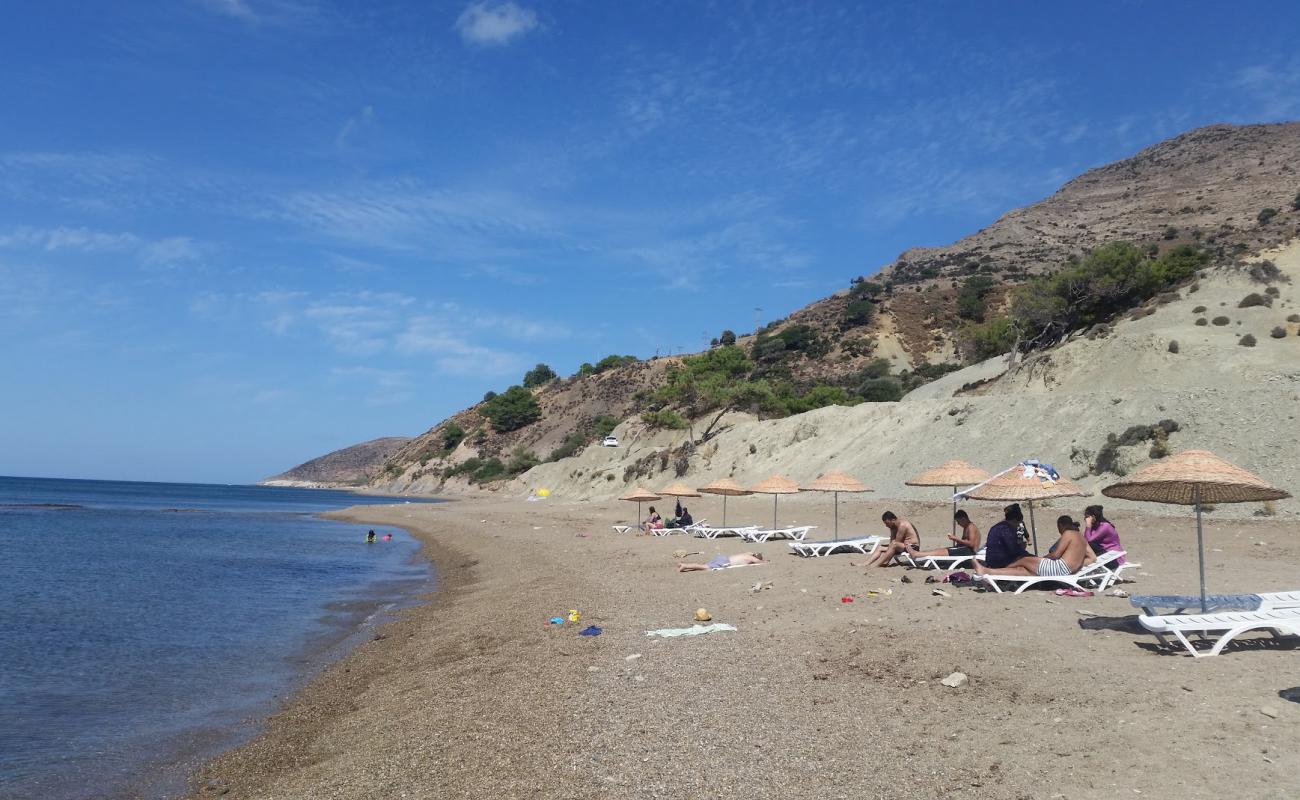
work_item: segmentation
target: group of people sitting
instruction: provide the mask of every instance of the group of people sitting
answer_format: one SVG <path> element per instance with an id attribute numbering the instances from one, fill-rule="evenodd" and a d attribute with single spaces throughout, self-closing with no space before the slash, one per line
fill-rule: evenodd
<path id="1" fill-rule="evenodd" d="M 694 520 L 687 509 L 678 501 L 676 505 L 674 518 L 666 521 L 659 515 L 654 506 L 650 506 L 648 515 L 645 521 L 639 525 L 641 531 L 647 535 L 655 530 L 661 530 L 667 528 L 684 528 L 694 524 Z"/>
<path id="2" fill-rule="evenodd" d="M 1093 504 L 1085 509 L 1082 526 L 1067 514 L 1057 518 L 1057 526 L 1060 537 L 1045 555 L 1039 556 L 1028 552 L 1028 535 L 1025 529 L 1023 513 L 1017 502 L 1004 507 L 1004 518 L 989 530 L 983 558 L 973 560 L 975 571 L 982 574 L 1050 577 L 1069 575 L 1091 563 L 1102 553 L 1122 550 L 1116 527 L 1105 518 L 1102 506 Z M 890 565 L 903 552 L 915 559 L 931 556 L 975 556 L 981 548 L 981 532 L 965 510 L 959 510 L 953 515 L 959 527 L 959 535 L 948 535 L 951 546 L 922 551 L 919 532 L 913 524 L 889 511 L 882 514 L 882 520 L 890 533 L 890 543 L 874 552 L 865 565 L 869 568 Z M 1113 563 L 1117 566 L 1124 564 L 1125 560 L 1122 555 Z"/>

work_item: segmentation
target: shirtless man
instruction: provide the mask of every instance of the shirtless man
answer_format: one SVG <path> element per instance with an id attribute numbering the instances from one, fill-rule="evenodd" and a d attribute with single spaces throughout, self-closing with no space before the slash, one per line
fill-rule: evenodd
<path id="1" fill-rule="evenodd" d="M 920 541 L 919 534 L 910 522 L 899 518 L 892 512 L 887 511 L 882 516 L 882 521 L 890 532 L 890 543 L 876 552 L 864 565 L 868 568 L 889 565 L 897 554 L 906 550 L 910 552 L 920 551 Z"/>
<path id="2" fill-rule="evenodd" d="M 969 517 L 965 510 L 959 510 L 955 513 L 954 518 L 960 528 L 960 536 L 949 535 L 947 538 L 952 542 L 953 546 L 931 550 L 919 551 L 910 553 L 915 560 L 930 556 L 974 556 L 980 548 L 981 536 L 978 528 Z"/>
<path id="3" fill-rule="evenodd" d="M 975 571 L 980 574 L 1024 576 L 1058 577 L 1073 574 L 1096 558 L 1083 536 L 1077 523 L 1066 514 L 1056 520 L 1061 537 L 1047 555 L 1041 557 L 1029 555 L 1019 558 L 1006 567 L 998 569 L 988 568 L 976 560 Z"/>
<path id="4" fill-rule="evenodd" d="M 719 555 L 706 564 L 696 563 L 678 563 L 677 572 L 703 571 L 714 569 L 721 569 L 734 566 L 756 565 L 766 563 L 761 553 L 749 552 L 731 556 Z"/>

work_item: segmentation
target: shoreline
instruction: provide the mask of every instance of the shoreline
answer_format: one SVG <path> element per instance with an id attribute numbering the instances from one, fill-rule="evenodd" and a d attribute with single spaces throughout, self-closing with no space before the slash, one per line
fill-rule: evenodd
<path id="1" fill-rule="evenodd" d="M 187 787 L 179 798 L 207 798 L 215 796 L 240 796 L 238 792 L 251 790 L 247 776 L 271 774 L 300 765 L 301 745 L 347 712 L 346 706 L 338 704 L 338 695 L 360 693 L 381 676 L 373 670 L 373 664 L 394 660 L 394 643 L 400 640 L 400 626 L 422 610 L 438 605 L 439 599 L 451 593 L 468 578 L 458 565 L 457 552 L 421 535 L 408 524 L 392 521 L 390 514 L 366 513 L 373 509 L 388 509 L 393 515 L 404 509 L 406 504 L 387 506 L 355 506 L 317 514 L 321 518 L 346 523 L 400 528 L 420 545 L 413 556 L 428 565 L 430 589 L 409 593 L 387 612 L 377 600 L 374 614 L 360 622 L 338 640 L 315 652 L 321 657 L 316 669 L 284 698 L 274 701 L 268 713 L 243 723 L 255 725 L 257 732 L 190 768 L 182 783 Z M 240 780 L 231 781 L 215 776 L 236 759 Z M 386 619 L 373 620 L 380 613 Z"/>
<path id="2" fill-rule="evenodd" d="M 1045 776 L 1065 798 L 1123 795 L 1286 797 L 1300 760 L 1289 744 L 1300 732 L 1300 706 L 1277 697 L 1293 683 L 1294 645 L 1260 642 L 1209 660 L 1167 655 L 1132 625 L 1135 612 L 1123 598 L 980 594 L 953 588 L 946 597 L 932 595 L 922 572 L 881 568 L 864 577 L 859 556 L 795 559 L 784 544 L 620 536 L 609 530 L 629 509 L 590 503 L 531 503 L 483 499 L 454 505 L 354 507 L 334 518 L 406 528 L 437 567 L 437 590 L 324 671 L 267 721 L 259 738 L 196 771 L 191 798 L 604 797 L 944 797 L 968 787 L 989 798 L 1042 797 Z M 1212 592 L 1289 589 L 1300 551 L 1292 520 L 1208 522 L 1207 553 Z M 1162 593 L 1195 588 L 1196 562 L 1187 519 L 1120 514 L 1117 523 L 1130 553 L 1144 565 L 1131 593 Z M 947 504 L 873 500 L 840 512 L 843 527 L 875 531 L 881 505 L 915 520 L 928 546 L 947 532 Z M 681 547 L 703 555 L 761 549 L 772 563 L 738 571 L 677 575 L 670 552 Z M 688 626 L 701 605 L 738 631 L 676 640 L 646 639 L 645 629 Z M 782 506 L 783 521 L 829 527 L 830 508 L 801 498 Z M 583 612 L 581 625 L 549 626 L 545 619 L 572 607 Z M 955 691 L 938 685 L 954 669 L 970 675 L 969 685 Z M 574 627 L 602 626 L 599 637 L 579 637 Z M 971 506 L 987 528 L 991 506 Z"/>

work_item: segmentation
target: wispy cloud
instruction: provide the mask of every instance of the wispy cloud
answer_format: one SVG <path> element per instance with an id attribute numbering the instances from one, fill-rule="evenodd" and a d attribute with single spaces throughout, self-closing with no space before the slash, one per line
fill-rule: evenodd
<path id="1" fill-rule="evenodd" d="M 1239 69 L 1228 82 L 1230 87 L 1246 95 L 1248 120 L 1253 121 L 1273 121 L 1290 120 L 1300 117 L 1300 61 L 1291 60 L 1266 63 L 1258 63 Z"/>
<path id="2" fill-rule="evenodd" d="M 457 19 L 454 26 L 465 43 L 480 46 L 503 46 L 525 35 L 538 27 L 539 21 L 536 13 L 513 2 L 492 2 L 481 0 L 472 3 L 464 9 Z"/>
<path id="3" fill-rule="evenodd" d="M 0 248 L 34 249 L 49 252 L 69 250 L 89 253 L 130 251 L 139 247 L 141 242 L 139 237 L 129 233 L 113 233 L 93 230 L 85 227 L 74 227 L 36 228 L 24 226 L 0 234 Z"/>
<path id="4" fill-rule="evenodd" d="M 484 375 L 497 376 L 518 372 L 526 363 L 521 357 L 515 354 L 488 347 L 470 343 L 442 317 L 420 316 L 410 320 L 396 338 L 397 349 L 404 354 L 431 356 L 438 370 L 455 375 Z"/>
<path id="5" fill-rule="evenodd" d="M 412 375 L 409 371 L 385 369 L 365 366 L 354 366 L 350 367 L 335 367 L 330 371 L 331 379 L 336 383 L 345 383 L 358 389 L 361 393 L 367 405 L 376 406 L 398 405 L 411 401 L 415 396 L 411 386 Z"/>
<path id="6" fill-rule="evenodd" d="M 219 16 L 239 21 L 249 26 L 298 27 L 319 21 L 321 13 L 317 6 L 303 0 L 191 0 L 200 7 Z"/>

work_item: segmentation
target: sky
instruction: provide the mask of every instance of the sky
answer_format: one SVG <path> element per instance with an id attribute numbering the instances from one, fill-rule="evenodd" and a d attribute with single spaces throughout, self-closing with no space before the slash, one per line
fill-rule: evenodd
<path id="1" fill-rule="evenodd" d="M 0 31 L 0 475 L 249 483 L 334 449 L 384 435 L 416 435 L 543 361 L 563 375 L 613 352 L 641 357 L 699 350 L 726 328 L 743 334 L 874 272 L 911 246 L 948 244 L 1051 192 L 1072 177 L 1198 125 L 1300 119 L 1300 4 L 1195 2 L 742 2 L 203 0 L 103 3 L 52 1 L 12 6 Z"/>

